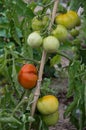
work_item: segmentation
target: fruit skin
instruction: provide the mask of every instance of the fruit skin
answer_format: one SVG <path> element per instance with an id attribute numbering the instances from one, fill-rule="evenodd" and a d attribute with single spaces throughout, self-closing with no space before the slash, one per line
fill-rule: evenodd
<path id="1" fill-rule="evenodd" d="M 71 29 L 75 27 L 75 26 L 79 26 L 81 22 L 79 17 L 75 11 L 70 10 L 69 12 L 68 10 L 68 12 L 64 14 L 60 14 L 56 16 L 55 20 L 56 24 L 60 24 L 65 26 L 66 28 Z"/>
<path id="2" fill-rule="evenodd" d="M 42 20 L 43 27 L 45 27 L 49 21 L 49 17 L 48 16 L 44 16 Z"/>
<path id="3" fill-rule="evenodd" d="M 38 76 L 37 75 L 37 71 L 36 67 L 32 64 L 25 64 L 20 70 L 18 74 L 18 80 L 22 87 L 26 89 L 30 89 L 34 87 L 35 87 L 35 84 L 36 86 Z"/>
<path id="4" fill-rule="evenodd" d="M 46 125 L 50 126 L 54 125 L 58 122 L 59 118 L 59 114 L 58 111 L 57 111 L 53 113 L 48 115 L 44 115 L 42 116 L 43 120 L 44 121 Z"/>
<path id="5" fill-rule="evenodd" d="M 33 32 L 28 36 L 27 40 L 27 44 L 33 48 L 37 48 L 41 46 L 42 44 L 42 38 L 38 32 Z"/>
<path id="6" fill-rule="evenodd" d="M 62 25 L 57 25 L 56 29 L 52 31 L 53 36 L 55 36 L 59 41 L 63 41 L 67 39 L 68 37 L 68 32 L 66 28 Z"/>
<path id="7" fill-rule="evenodd" d="M 32 27 L 33 31 L 38 31 L 43 29 L 43 25 L 41 20 L 37 20 L 39 19 L 36 17 L 34 17 L 32 21 Z"/>
<path id="8" fill-rule="evenodd" d="M 38 99 L 37 106 L 37 108 L 40 113 L 45 115 L 54 113 L 57 109 L 58 111 L 58 107 L 59 103 L 58 100 L 55 96 L 51 95 L 45 95 L 47 96 L 43 96 L 43 97 Z"/>
<path id="9" fill-rule="evenodd" d="M 60 45 L 59 42 L 59 40 L 53 36 L 50 36 L 46 37 L 43 41 L 43 47 L 46 51 L 50 53 L 54 53 L 57 52 L 58 49 Z"/>
<path id="10" fill-rule="evenodd" d="M 45 27 L 49 21 L 49 19 L 47 15 L 43 16 L 43 17 L 39 19 L 37 16 L 33 18 L 32 23 L 32 27 L 33 31 L 42 31 Z"/>
<path id="11" fill-rule="evenodd" d="M 70 32 L 70 34 L 74 37 L 78 36 L 79 34 L 79 30 L 73 28 Z"/>
<path id="12" fill-rule="evenodd" d="M 77 27 L 78 26 L 82 23 L 81 22 L 80 19 L 78 15 L 75 11 L 70 10 L 70 11 L 67 12 L 67 14 Z"/>
<path id="13" fill-rule="evenodd" d="M 76 46 L 72 46 L 71 50 L 75 53 L 77 52 L 78 48 Z"/>

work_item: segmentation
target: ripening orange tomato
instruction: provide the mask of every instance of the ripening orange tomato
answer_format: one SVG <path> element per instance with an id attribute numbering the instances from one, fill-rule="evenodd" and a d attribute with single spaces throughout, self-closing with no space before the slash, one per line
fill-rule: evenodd
<path id="1" fill-rule="evenodd" d="M 18 74 L 18 80 L 22 87 L 26 89 L 30 89 L 36 86 L 37 80 L 38 79 L 37 72 L 37 68 L 32 64 L 25 64 L 20 70 Z"/>

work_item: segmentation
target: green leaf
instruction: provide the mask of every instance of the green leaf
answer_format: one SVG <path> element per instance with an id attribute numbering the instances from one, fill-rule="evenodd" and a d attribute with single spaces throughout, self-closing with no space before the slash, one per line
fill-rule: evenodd
<path id="1" fill-rule="evenodd" d="M 85 89 L 84 94 L 85 106 L 85 118 L 86 116 L 86 82 L 85 85 Z"/>
<path id="2" fill-rule="evenodd" d="M 24 56 L 22 57 L 28 58 L 28 57 L 33 59 L 33 49 L 29 46 L 27 44 L 24 44 L 23 48 L 22 46 L 22 52 L 20 53 Z"/>
<path id="3" fill-rule="evenodd" d="M 50 61 L 50 65 L 53 66 L 56 64 L 59 64 L 61 61 L 61 56 L 57 55 L 55 55 Z"/>
<path id="4" fill-rule="evenodd" d="M 19 121 L 15 118 L 11 116 L 9 117 L 0 117 L 0 122 L 3 123 L 1 122 L 6 123 L 16 123 L 20 125 L 21 125 L 21 122 Z"/>
<path id="5" fill-rule="evenodd" d="M 16 68 L 16 64 L 14 59 L 13 59 L 12 72 L 12 78 L 14 85 L 16 91 L 19 95 L 21 98 L 21 91 L 20 93 L 19 89 L 18 76 Z"/>
<path id="6" fill-rule="evenodd" d="M 21 45 L 21 42 L 19 37 L 18 34 L 15 24 L 14 20 L 10 20 L 10 28 L 11 26 L 10 30 L 11 28 L 10 32 L 13 38 L 18 45 Z"/>
<path id="7" fill-rule="evenodd" d="M 74 124 L 77 129 L 79 129 L 79 125 L 78 127 L 79 122 L 76 116 L 76 114 L 74 110 L 71 115 L 70 120 L 72 123 L 73 124 Z"/>
<path id="8" fill-rule="evenodd" d="M 1 56 L 3 57 L 0 57 L 0 71 L 1 73 L 4 69 L 7 63 L 7 53 L 8 53 L 6 49 L 5 50 L 4 54 L 5 52 L 5 54 Z"/>
<path id="9" fill-rule="evenodd" d="M 77 97 L 75 100 L 74 98 L 74 100 L 67 108 L 64 114 L 64 116 L 70 115 L 77 105 L 78 99 Z"/>

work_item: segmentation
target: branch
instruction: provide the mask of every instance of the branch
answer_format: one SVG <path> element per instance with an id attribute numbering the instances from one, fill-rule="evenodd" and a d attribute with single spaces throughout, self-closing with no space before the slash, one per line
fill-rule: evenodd
<path id="1" fill-rule="evenodd" d="M 56 53 L 61 56 L 66 58 L 67 59 L 71 62 L 73 60 L 65 54 L 58 52 Z"/>

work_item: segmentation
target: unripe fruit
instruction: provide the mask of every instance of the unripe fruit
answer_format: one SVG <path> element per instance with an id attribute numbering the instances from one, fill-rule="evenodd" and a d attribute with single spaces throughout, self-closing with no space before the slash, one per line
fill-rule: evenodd
<path id="1" fill-rule="evenodd" d="M 49 126 L 54 125 L 58 122 L 59 118 L 59 114 L 58 111 L 54 112 L 53 114 L 45 115 L 41 116 L 43 117 L 43 122 L 44 120 L 45 124 Z"/>
<path id="2" fill-rule="evenodd" d="M 18 74 L 18 80 L 22 87 L 26 89 L 30 89 L 34 87 L 35 87 L 37 80 L 38 76 L 37 75 L 37 71 L 36 67 L 32 64 L 25 64 L 20 70 Z"/>
<path id="3" fill-rule="evenodd" d="M 71 23 L 73 21 L 76 26 L 79 26 L 81 23 L 81 21 L 78 15 L 75 11 L 70 10 L 70 11 L 67 12 L 67 14 L 70 18 L 72 20 Z"/>
<path id="4" fill-rule="evenodd" d="M 51 95 L 45 95 L 47 96 L 43 96 L 43 97 L 38 99 L 37 106 L 37 108 L 40 113 L 45 115 L 54 113 L 57 109 L 58 111 L 58 107 L 59 103 L 58 100 L 55 96 Z"/>
<path id="5" fill-rule="evenodd" d="M 34 31 L 38 31 L 43 29 L 43 25 L 41 20 L 37 20 L 39 19 L 36 17 L 34 17 L 32 21 L 32 28 Z"/>
<path id="6" fill-rule="evenodd" d="M 43 26 L 45 26 L 49 21 L 49 20 L 48 16 L 44 16 L 42 22 Z"/>
<path id="7" fill-rule="evenodd" d="M 64 14 L 60 14 L 56 16 L 55 20 L 56 24 L 60 24 L 65 26 L 66 28 L 71 29 L 75 27 L 75 26 L 79 26 L 81 22 L 79 17 L 77 13 L 74 11 L 68 11 L 68 12 Z"/>
<path id="8" fill-rule="evenodd" d="M 72 46 L 71 50 L 75 53 L 77 52 L 78 48 L 76 46 Z"/>
<path id="9" fill-rule="evenodd" d="M 43 16 L 42 18 L 34 17 L 32 21 L 32 27 L 33 31 L 41 31 L 45 28 L 49 21 L 49 19 L 47 15 Z"/>
<path id="10" fill-rule="evenodd" d="M 52 33 L 59 41 L 63 41 L 68 38 L 68 32 L 66 28 L 62 25 L 57 25 L 56 29 L 52 31 Z"/>
<path id="11" fill-rule="evenodd" d="M 53 36 L 49 36 L 45 38 L 43 42 L 43 47 L 47 52 L 52 53 L 58 52 L 57 51 L 60 45 L 58 39 Z"/>
<path id="12" fill-rule="evenodd" d="M 32 47 L 33 48 L 40 47 L 42 44 L 42 38 L 38 32 L 34 32 L 32 33 L 28 36 L 27 41 L 28 45 Z"/>
<path id="13" fill-rule="evenodd" d="M 70 32 L 70 34 L 74 37 L 78 36 L 79 34 L 79 30 L 73 28 Z"/>

